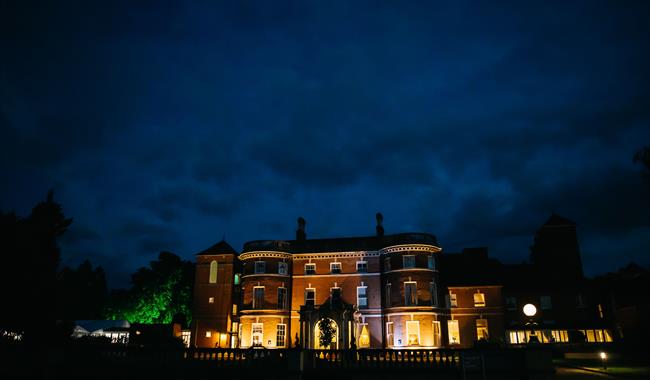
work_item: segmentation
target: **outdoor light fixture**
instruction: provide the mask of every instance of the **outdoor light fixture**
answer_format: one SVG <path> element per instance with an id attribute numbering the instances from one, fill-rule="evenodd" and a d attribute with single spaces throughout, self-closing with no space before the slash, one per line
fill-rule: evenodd
<path id="1" fill-rule="evenodd" d="M 539 343 L 539 339 L 535 333 L 535 328 L 534 328 L 536 324 L 533 317 L 537 314 L 537 309 L 534 304 L 528 304 L 524 305 L 523 310 L 524 315 L 530 320 L 525 324 L 531 328 L 529 339 L 528 338 L 528 343 Z"/>
<path id="2" fill-rule="evenodd" d="M 602 361 L 603 369 L 607 370 L 607 354 L 604 352 L 600 352 L 600 357 Z"/>
<path id="3" fill-rule="evenodd" d="M 523 308 L 523 312 L 527 317 L 531 318 L 535 316 L 537 312 L 537 308 L 532 304 L 526 304 Z"/>

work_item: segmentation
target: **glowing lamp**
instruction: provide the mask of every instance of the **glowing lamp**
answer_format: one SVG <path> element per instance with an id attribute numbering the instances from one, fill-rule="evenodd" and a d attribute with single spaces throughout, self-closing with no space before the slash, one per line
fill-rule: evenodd
<path id="1" fill-rule="evenodd" d="M 536 315 L 537 309 L 533 304 L 526 304 L 523 308 L 523 313 L 528 317 L 533 317 Z"/>
<path id="2" fill-rule="evenodd" d="M 605 370 L 607 369 L 607 354 L 604 352 L 600 352 L 600 354 L 599 354 L 602 361 L 602 365 Z"/>

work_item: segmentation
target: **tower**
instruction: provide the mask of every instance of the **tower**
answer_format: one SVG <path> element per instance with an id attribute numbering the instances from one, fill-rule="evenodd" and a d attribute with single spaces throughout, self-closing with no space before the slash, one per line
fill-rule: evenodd
<path id="1" fill-rule="evenodd" d="M 553 213 L 549 219 L 537 230 L 530 255 L 531 262 L 541 271 L 548 273 L 552 273 L 554 278 L 563 281 L 578 281 L 583 279 L 583 270 L 575 223 L 565 218 Z"/>

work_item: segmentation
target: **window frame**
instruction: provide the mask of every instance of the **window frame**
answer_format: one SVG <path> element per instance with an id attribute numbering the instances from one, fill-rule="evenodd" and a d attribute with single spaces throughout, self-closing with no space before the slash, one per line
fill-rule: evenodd
<path id="1" fill-rule="evenodd" d="M 395 345 L 394 340 L 394 322 L 390 321 L 389 321 L 387 322 L 386 323 L 386 334 L 387 346 L 391 347 Z"/>
<path id="2" fill-rule="evenodd" d="M 305 263 L 304 268 L 304 274 L 307 275 L 315 275 L 316 273 L 316 263 Z"/>
<path id="3" fill-rule="evenodd" d="M 547 295 L 544 295 L 540 296 L 540 310 L 551 310 L 552 308 L 552 300 L 551 296 Z"/>
<path id="4" fill-rule="evenodd" d="M 359 285 L 361 286 L 357 286 L 357 290 L 356 294 L 357 298 L 357 307 L 360 309 L 365 309 L 369 307 L 368 292 L 368 286 L 366 285 Z M 360 302 L 360 289 L 364 289 L 364 293 L 365 305 L 362 306 Z"/>
<path id="5" fill-rule="evenodd" d="M 276 326 L 276 347 L 285 348 L 287 342 L 286 338 L 287 334 L 287 325 L 284 323 L 278 323 Z M 282 345 L 279 344 L 280 339 L 278 338 L 282 335 Z M 281 335 L 280 333 L 282 330 L 283 334 Z M 280 328 L 282 325 L 282 329 Z"/>
<path id="6" fill-rule="evenodd" d="M 277 303 L 277 308 L 280 310 L 285 310 L 287 307 L 287 288 L 283 286 L 277 288 L 277 294 L 278 298 Z M 280 296 L 282 292 L 283 293 L 282 304 L 280 301 Z"/>
<path id="7" fill-rule="evenodd" d="M 404 306 L 417 306 L 418 304 L 417 289 L 417 282 L 415 281 L 404 281 Z M 411 285 L 412 283 L 413 288 L 413 292 L 411 292 L 412 298 L 414 301 L 413 303 L 409 302 L 409 299 L 407 295 L 407 285 Z"/>
<path id="8" fill-rule="evenodd" d="M 209 269 L 209 276 L 208 283 L 213 284 L 217 283 L 218 275 L 218 263 L 215 259 L 210 262 Z"/>
<path id="9" fill-rule="evenodd" d="M 427 268 L 431 270 L 436 270 L 436 262 L 435 258 L 433 254 L 429 254 L 427 258 Z"/>
<path id="10" fill-rule="evenodd" d="M 316 294 L 316 288 L 310 287 L 309 288 L 305 288 L 304 295 L 304 305 L 306 306 L 308 305 L 307 301 L 310 299 L 307 297 L 310 292 L 313 293 L 313 298 L 311 299 L 312 303 L 312 306 L 315 306 Z"/>
<path id="11" fill-rule="evenodd" d="M 360 261 L 356 261 L 356 272 L 359 273 L 367 273 L 368 271 L 368 263 L 366 260 L 362 260 Z M 360 267 L 360 263 L 366 267 L 362 269 Z"/>
<path id="12" fill-rule="evenodd" d="M 385 298 L 386 306 L 389 307 L 391 306 L 391 299 L 392 283 L 386 283 L 385 286 Z"/>
<path id="13" fill-rule="evenodd" d="M 254 266 L 254 274 L 265 274 L 266 272 L 266 263 L 267 262 L 259 260 L 261 261 L 255 261 Z M 261 272 L 259 269 L 261 266 Z"/>
<path id="14" fill-rule="evenodd" d="M 265 286 L 254 286 L 253 289 L 253 300 L 252 305 L 254 310 L 259 310 L 263 309 L 264 305 L 265 290 Z M 256 301 L 257 301 L 257 290 L 261 288 L 261 305 L 258 305 Z"/>
<path id="15" fill-rule="evenodd" d="M 460 345 L 461 343 L 460 328 L 458 321 L 459 320 L 452 319 L 448 320 L 447 319 L 448 335 L 448 342 L 450 346 L 453 345 Z M 452 340 L 453 336 L 452 334 L 455 330 L 458 340 L 459 341 L 454 341 L 453 338 Z M 452 326 L 456 327 L 452 329 Z"/>
<path id="16" fill-rule="evenodd" d="M 420 346 L 421 339 L 420 332 L 420 321 L 416 320 L 408 320 L 407 319 L 405 328 L 406 336 L 406 346 Z M 416 344 L 411 344 L 410 337 L 410 335 L 415 335 L 410 332 L 410 330 L 409 325 L 413 326 L 417 326 L 417 340 Z"/>
<path id="17" fill-rule="evenodd" d="M 437 307 L 439 303 L 438 294 L 438 289 L 437 285 L 435 281 L 431 281 L 430 284 L 431 302 L 431 306 Z"/>
<path id="18" fill-rule="evenodd" d="M 251 324 L 251 347 L 255 346 L 255 336 L 258 335 L 260 336 L 259 346 L 263 346 L 264 342 L 264 324 L 262 323 L 257 322 Z M 256 327 L 259 327 L 259 333 L 256 333 Z"/>
<path id="19" fill-rule="evenodd" d="M 385 257 L 384 260 L 384 271 L 390 271 L 391 269 L 391 258 L 389 257 Z"/>
<path id="20" fill-rule="evenodd" d="M 485 293 L 481 292 L 482 291 L 478 291 L 474 293 L 473 294 L 473 303 L 474 307 L 486 307 L 486 300 Z M 477 300 L 477 295 L 479 299 Z"/>
<path id="21" fill-rule="evenodd" d="M 403 255 L 402 258 L 402 268 L 405 269 L 412 269 L 416 268 L 416 255 Z M 411 257 L 412 259 L 412 266 L 407 266 L 407 261 L 410 261 L 411 261 Z"/>
<path id="22" fill-rule="evenodd" d="M 489 340 L 489 327 L 488 320 L 484 318 L 477 318 L 475 321 L 475 325 L 477 341 L 482 339 Z M 484 326 L 479 326 L 479 322 L 484 323 Z M 483 330 L 484 330 L 484 334 L 483 334 L 479 332 Z M 483 335 L 482 337 L 478 335 Z"/>
<path id="23" fill-rule="evenodd" d="M 330 262 L 330 274 L 341 274 L 342 272 L 342 263 L 337 261 L 335 262 Z M 336 269 L 333 267 L 337 266 L 338 268 Z"/>
<path id="24" fill-rule="evenodd" d="M 288 263 L 284 262 L 278 262 L 278 274 L 281 275 L 288 275 Z"/>
<path id="25" fill-rule="evenodd" d="M 215 300 L 215 297 L 209 297 L 208 299 L 208 303 L 210 304 L 214 304 Z"/>
<path id="26" fill-rule="evenodd" d="M 452 308 L 457 308 L 458 306 L 457 294 L 453 292 L 450 291 L 448 294 L 449 298 L 449 307 Z"/>

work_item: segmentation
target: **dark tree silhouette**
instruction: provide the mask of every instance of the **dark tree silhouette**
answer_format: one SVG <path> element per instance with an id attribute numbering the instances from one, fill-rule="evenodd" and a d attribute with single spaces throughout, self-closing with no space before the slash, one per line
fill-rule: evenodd
<path id="1" fill-rule="evenodd" d="M 640 162 L 645 168 L 645 170 L 646 174 L 650 174 L 650 147 L 646 146 L 643 147 L 634 154 L 633 160 L 635 163 Z"/>
<path id="2" fill-rule="evenodd" d="M 86 259 L 79 267 L 75 269 L 67 267 L 63 268 L 59 274 L 57 303 L 58 319 L 65 320 L 94 319 L 101 319 L 103 310 L 107 297 L 107 289 L 105 273 L 102 267 L 93 268 L 90 262 Z"/>
<path id="3" fill-rule="evenodd" d="M 8 306 L 0 317 L 0 323 L 3 327 L 24 333 L 24 340 L 29 345 L 44 345 L 51 344 L 51 339 L 55 334 L 56 308 L 56 280 L 57 268 L 60 261 L 60 251 L 57 244 L 57 238 L 61 236 L 72 223 L 72 219 L 64 217 L 61 205 L 54 201 L 53 191 L 49 191 L 46 199 L 35 206 L 27 218 L 21 219 L 10 213 L 1 215 L 0 245 L 2 250 L 4 264 L 0 272 L 1 281 L 0 286 L 4 303 Z"/>

